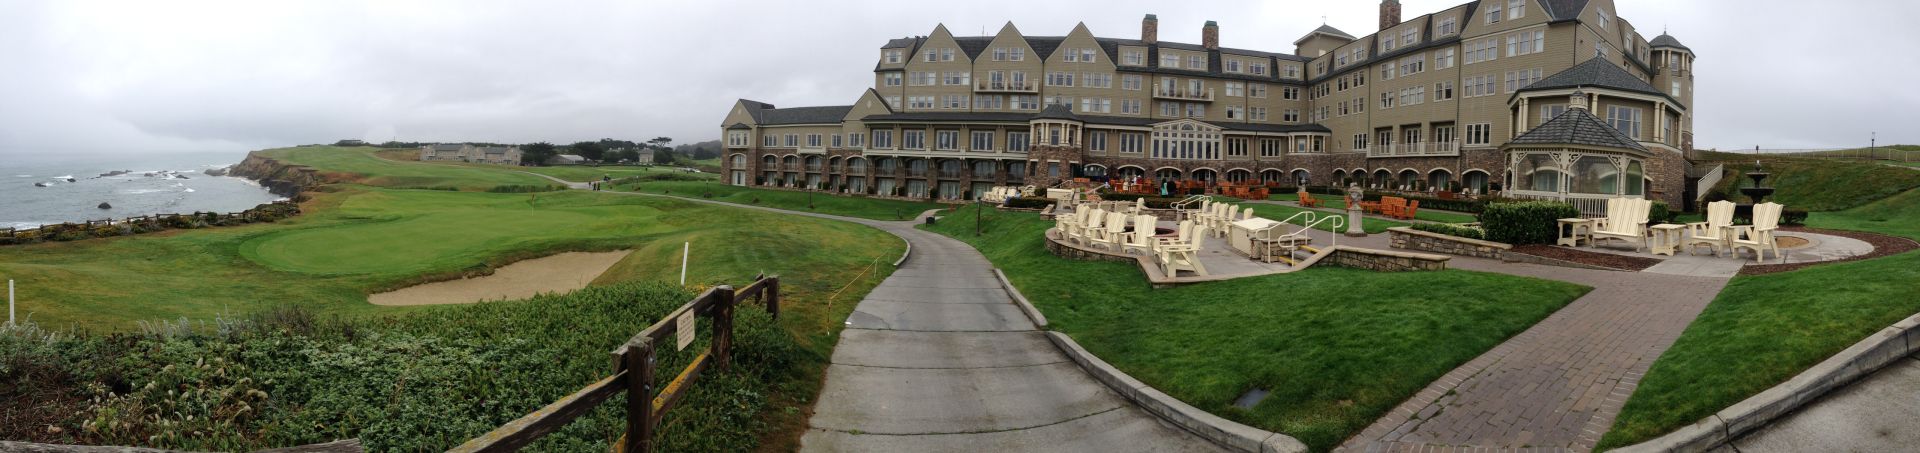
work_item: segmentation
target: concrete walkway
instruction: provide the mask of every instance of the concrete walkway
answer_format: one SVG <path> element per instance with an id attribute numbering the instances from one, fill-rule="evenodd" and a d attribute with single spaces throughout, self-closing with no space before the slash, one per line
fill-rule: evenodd
<path id="1" fill-rule="evenodd" d="M 1920 423 L 1920 356 L 1914 356 L 1889 365 L 1862 380 L 1835 391 L 1762 429 L 1734 441 L 1732 447 L 1723 447 L 1714 451 L 1732 453 L 1783 453 L 1821 451 L 1842 452 L 1880 452 L 1913 451 L 1920 443 L 1920 430 L 1915 429 Z"/>
<path id="2" fill-rule="evenodd" d="M 802 451 L 1222 451 L 1219 447 L 1143 411 L 1093 379 L 1055 347 L 1014 304 L 994 276 L 986 259 L 966 243 L 912 228 L 913 223 L 854 220 L 901 236 L 912 244 L 912 257 L 855 307 L 833 355 L 824 387 L 802 441 Z"/>
<path id="3" fill-rule="evenodd" d="M 1452 268 L 1567 281 L 1590 286 L 1596 289 L 1495 348 L 1449 372 L 1339 447 L 1345 451 L 1447 451 L 1447 447 L 1531 448 L 1535 451 L 1589 452 L 1614 419 L 1650 365 L 1723 288 L 1728 278 L 1587 270 L 1497 261 L 1456 256 L 1449 262 Z M 1352 240 L 1355 246 L 1387 249 L 1385 234 Z"/>

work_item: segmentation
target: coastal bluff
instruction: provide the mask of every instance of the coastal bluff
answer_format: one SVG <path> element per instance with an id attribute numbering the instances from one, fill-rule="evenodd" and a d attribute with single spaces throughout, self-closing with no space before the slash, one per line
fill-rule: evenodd
<path id="1" fill-rule="evenodd" d="M 284 163 L 264 155 L 260 151 L 249 152 L 245 159 L 231 169 L 231 175 L 255 180 L 272 193 L 292 199 L 298 199 L 301 193 L 326 183 L 325 177 L 316 169 L 302 165 Z"/>

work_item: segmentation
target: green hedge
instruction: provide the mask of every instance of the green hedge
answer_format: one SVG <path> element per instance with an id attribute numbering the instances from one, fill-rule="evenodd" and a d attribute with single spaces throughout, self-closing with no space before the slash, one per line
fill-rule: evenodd
<path id="1" fill-rule="evenodd" d="M 1480 217 L 1482 222 L 1486 240 L 1518 245 L 1527 244 L 1551 244 L 1558 238 L 1557 219 L 1579 217 L 1580 212 L 1573 205 L 1561 202 L 1530 201 L 1526 202 L 1500 203 L 1487 205 Z"/>
<path id="2" fill-rule="evenodd" d="M 1482 213 L 1487 202 L 1486 198 L 1470 200 L 1466 199 L 1442 199 L 1433 197 L 1396 195 L 1373 190 L 1363 192 L 1364 201 L 1378 201 L 1384 196 L 1395 196 L 1411 200 L 1418 200 L 1420 208 L 1469 213 Z M 1308 186 L 1309 193 L 1345 198 L 1346 194 L 1345 189 L 1320 186 Z M 1295 193 L 1290 191 L 1276 191 L 1272 193 Z"/>
<path id="3" fill-rule="evenodd" d="M 1436 223 L 1417 223 L 1412 226 L 1413 229 L 1423 231 L 1465 238 L 1480 240 L 1485 240 L 1485 234 L 1481 229 L 1452 224 Z"/>
<path id="4" fill-rule="evenodd" d="M 1010 208 L 1029 209 L 1042 209 L 1049 205 L 1055 204 L 1056 200 L 1048 198 L 1033 198 L 1024 197 L 1020 198 L 1010 198 L 1006 200 L 1005 206 Z"/>

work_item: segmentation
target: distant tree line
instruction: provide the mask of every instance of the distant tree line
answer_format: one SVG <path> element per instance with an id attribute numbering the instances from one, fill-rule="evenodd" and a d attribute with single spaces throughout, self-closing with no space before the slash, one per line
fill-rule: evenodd
<path id="1" fill-rule="evenodd" d="M 589 160 L 608 163 L 626 162 L 692 166 L 694 161 L 718 158 L 722 153 L 721 141 L 716 140 L 687 144 L 674 145 L 671 137 L 656 137 L 642 142 L 604 138 L 594 141 L 582 141 L 564 145 L 542 142 L 519 144 L 507 144 L 472 142 L 463 142 L 475 146 L 519 146 L 522 152 L 522 162 L 526 165 L 544 165 L 551 158 L 558 155 L 577 155 Z M 377 145 L 383 148 L 419 148 L 436 142 L 416 142 L 388 141 Z M 639 162 L 643 150 L 652 150 L 652 160 L 648 162 Z M 349 140 L 342 140 L 334 146 L 357 146 L 348 144 Z"/>

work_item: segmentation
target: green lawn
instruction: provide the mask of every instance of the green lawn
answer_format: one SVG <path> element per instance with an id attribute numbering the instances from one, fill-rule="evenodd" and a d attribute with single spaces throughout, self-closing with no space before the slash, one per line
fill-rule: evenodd
<path id="1" fill-rule="evenodd" d="M 522 167 L 516 169 L 551 176 L 569 181 L 578 182 L 600 181 L 604 176 L 616 179 L 627 177 L 645 176 L 663 173 L 678 173 L 687 177 L 695 177 L 703 179 L 718 179 L 714 173 L 689 173 L 683 172 L 674 167 L 661 165 L 653 167 L 625 166 L 602 166 L 598 167 L 584 166 Z"/>
<path id="2" fill-rule="evenodd" d="M 1764 168 L 1772 174 L 1766 183 L 1777 190 L 1770 200 L 1784 204 L 1790 209 L 1812 211 L 1837 211 L 1857 207 L 1920 187 L 1920 172 L 1868 162 L 1827 159 L 1768 157 L 1764 159 Z M 1734 201 L 1744 203 L 1749 199 L 1737 190 L 1742 187 L 1751 187 L 1752 181 L 1743 174 L 1753 169 L 1753 159 L 1726 160 L 1725 176 L 1718 188 Z"/>
<path id="3" fill-rule="evenodd" d="M 774 190 L 727 185 L 717 182 L 663 181 L 637 183 L 637 192 L 663 194 L 692 198 L 712 193 L 712 200 L 805 212 L 810 212 L 878 220 L 908 220 L 928 210 L 954 206 L 930 202 L 833 195 L 821 192 L 811 193 L 787 190 Z M 616 190 L 635 191 L 636 187 L 632 184 L 619 186 Z"/>
<path id="4" fill-rule="evenodd" d="M 1909 253 L 1864 261 L 1826 265 L 1786 273 L 1736 277 L 1655 363 L 1601 442 L 1601 447 L 1617 447 L 1644 441 L 1692 423 L 1784 381 L 1879 330 L 1920 311 L 1920 252 Z M 1920 191 L 1909 192 L 1842 212 L 1815 213 L 1808 220 L 1813 227 L 1877 232 L 1920 239 Z"/>
<path id="5" fill-rule="evenodd" d="M 1258 216 L 1278 221 L 1285 220 L 1303 211 L 1312 211 L 1320 215 L 1335 215 L 1345 217 L 1345 213 L 1324 209 L 1306 209 L 1295 206 L 1252 203 L 1240 204 L 1241 209 L 1252 208 Z M 1410 225 L 1407 223 L 1381 219 L 1362 217 L 1362 229 L 1370 234 L 1377 234 L 1385 232 L 1388 228 L 1406 226 Z M 1318 225 L 1317 229 L 1325 231 L 1333 231 L 1331 222 Z M 1300 223 L 1302 219 L 1295 219 L 1294 224 Z M 1339 232 L 1346 231 L 1343 227 Z"/>
<path id="6" fill-rule="evenodd" d="M 368 147 L 344 147 L 310 146 L 259 151 L 263 155 L 291 164 L 305 165 L 333 175 L 340 179 L 374 186 L 404 188 L 450 187 L 465 190 L 481 191 L 500 186 L 551 186 L 552 182 L 540 177 L 514 171 L 517 167 L 446 164 L 398 160 L 379 157 L 380 152 L 394 159 L 409 155 L 417 156 L 417 150 L 384 150 Z"/>
<path id="7" fill-rule="evenodd" d="M 1149 288 L 1136 264 L 1071 261 L 1051 256 L 1042 246 L 1042 232 L 1052 225 L 1035 214 L 987 211 L 985 236 L 973 236 L 974 209 L 958 210 L 929 229 L 966 241 L 982 251 L 1049 319 L 1051 329 L 1069 334 L 1090 351 L 1137 378 L 1199 408 L 1250 425 L 1295 436 L 1319 452 L 1330 449 L 1453 368 L 1523 330 L 1588 291 L 1574 284 L 1474 272 L 1385 273 L 1329 268 L 1156 290 Z M 1255 387 L 1274 392 L 1250 411 L 1232 407 L 1231 401 Z"/>

